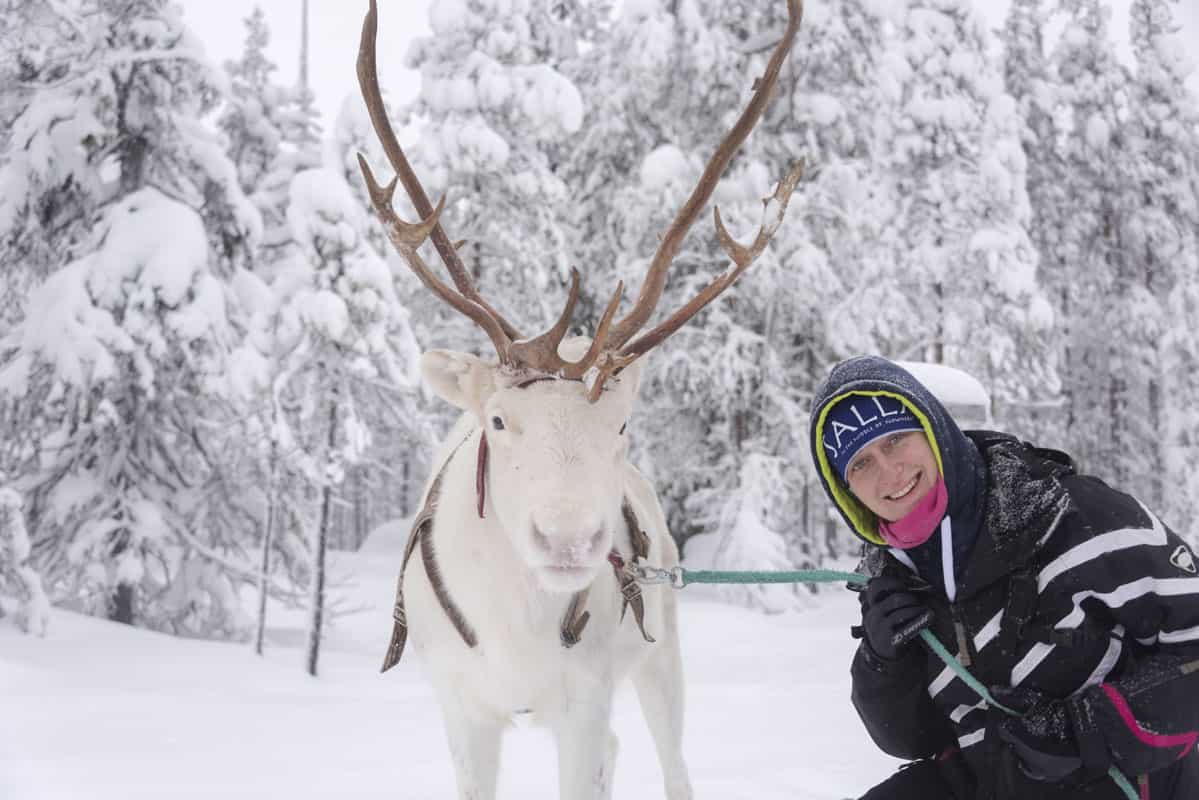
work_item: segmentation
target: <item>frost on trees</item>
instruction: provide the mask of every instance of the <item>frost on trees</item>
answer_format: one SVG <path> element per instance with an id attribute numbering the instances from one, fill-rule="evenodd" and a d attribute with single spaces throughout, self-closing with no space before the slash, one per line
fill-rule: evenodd
<path id="1" fill-rule="evenodd" d="M 238 308 L 227 282 L 244 265 L 261 227 L 258 213 L 244 198 L 218 132 L 206 121 L 225 87 L 172 6 L 158 0 L 117 3 L 80 1 L 44 6 L 18 21 L 35 41 L 49 35 L 56 70 L 35 70 L 13 126 L 21 132 L 3 167 L 5 184 L 24 186 L 23 205 L 0 212 L 28 230 L 42 224 L 39 209 L 68 202 L 75 228 L 38 265 L 42 282 L 28 296 L 26 317 L 5 336 L 0 354 L 0 391 L 6 440 L 16 443 L 6 470 L 24 497 L 36 567 L 54 601 L 156 629 L 227 636 L 243 626 L 234 587 L 250 572 L 238 560 L 240 532 L 205 523 L 208 481 L 224 467 L 211 436 L 231 419 L 224 401 L 225 356 L 237 336 Z"/>
<path id="2" fill-rule="evenodd" d="M 449 195 L 445 223 L 466 240 L 461 256 L 501 311 L 520 309 L 523 318 L 550 321 L 558 311 L 549 302 L 566 283 L 573 256 L 560 221 L 560 212 L 573 198 L 550 155 L 555 143 L 572 140 L 584 121 L 580 89 L 559 70 L 560 54 L 548 52 L 547 27 L 533 24 L 534 17 L 547 13 L 542 5 L 523 0 L 454 0 L 430 4 L 429 19 L 432 35 L 414 40 L 406 57 L 406 65 L 421 72 L 421 93 L 413 105 L 402 114 L 422 119 L 411 153 L 414 168 L 423 176 L 431 196 Z M 468 336 L 467 330 L 456 322 L 449 330 Z M 466 340 L 439 342 L 460 348 Z"/>
<path id="3" fill-rule="evenodd" d="M 40 576 L 29 563 L 31 547 L 24 521 L 22 497 L 11 488 L 0 488 L 0 593 L 16 596 L 15 623 L 26 632 L 38 636 L 44 635 L 49 622 L 50 606 L 44 590 Z M 3 597 L 0 597 L 0 618 L 4 615 Z"/>
<path id="4" fill-rule="evenodd" d="M 256 8 L 245 20 L 246 38 L 241 58 L 224 64 L 230 83 L 230 94 L 219 123 L 227 138 L 228 153 L 236 168 L 241 189 L 259 212 L 263 221 L 263 233 L 254 259 L 256 271 L 268 276 L 273 265 L 286 255 L 287 248 L 293 245 L 286 217 L 290 181 L 297 171 L 317 166 L 320 161 L 316 124 L 310 98 L 302 88 L 286 87 L 274 81 L 275 64 L 264 53 L 270 38 L 263 11 Z"/>
<path id="5" fill-rule="evenodd" d="M 288 212 L 291 232 L 299 246 L 293 258 L 281 263 L 273 287 L 278 299 L 277 350 L 284 355 L 280 373 L 286 377 L 277 389 L 285 410 L 280 419 L 293 449 L 296 475 L 303 484 L 309 509 L 305 522 L 310 543 L 308 672 L 316 675 L 322 630 L 329 611 L 326 590 L 325 556 L 331 542 L 336 499 L 348 473 L 370 458 L 379 466 L 385 461 L 375 442 L 375 435 L 390 426 L 407 435 L 407 449 L 416 450 L 428 439 L 415 408 L 419 349 L 405 309 L 397 299 L 391 272 L 364 235 L 366 216 L 338 169 L 324 168 L 298 172 L 291 184 Z"/>
<path id="6" fill-rule="evenodd" d="M 28 318 L 4 340 L 0 393 L 14 410 L 12 417 L 27 457 L 16 466 L 14 484 L 26 495 L 38 568 L 56 599 L 122 621 L 166 630 L 208 633 L 235 631 L 243 620 L 234 592 L 237 576 L 223 552 L 232 544 L 200 541 L 191 529 L 212 463 L 200 440 L 219 419 L 212 416 L 226 344 L 232 336 L 225 285 L 212 273 L 207 233 L 197 212 L 151 189 L 142 189 L 109 208 L 101 224 L 99 248 L 61 269 L 30 295 Z"/>
<path id="7" fill-rule="evenodd" d="M 1052 288 L 1061 318 L 1061 371 L 1066 402 L 1065 435 L 1072 453 L 1083 469 L 1108 479 L 1153 505 L 1154 491 L 1147 478 L 1163 471 L 1156 430 L 1161 418 L 1153 403 L 1151 386 L 1160 372 L 1156 350 L 1164 317 L 1160 300 L 1146 283 L 1139 256 L 1125 247 L 1132 210 L 1141 204 L 1140 155 L 1133 150 L 1134 139 L 1124 133 L 1131 110 L 1131 73 L 1117 61 L 1109 30 L 1111 9 L 1096 0 L 1070 0 L 1064 4 L 1065 27 L 1050 60 L 1057 78 L 1059 109 L 1055 116 L 1062 161 L 1060 179 L 1070 212 L 1060 214 L 1045 275 L 1046 284 Z"/>

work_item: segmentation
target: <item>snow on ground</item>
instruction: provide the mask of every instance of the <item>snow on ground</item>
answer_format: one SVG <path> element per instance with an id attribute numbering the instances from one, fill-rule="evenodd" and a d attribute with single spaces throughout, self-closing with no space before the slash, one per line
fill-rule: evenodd
<path id="1" fill-rule="evenodd" d="M 46 639 L 24 636 L 7 621 L 0 622 L 0 800 L 60 800 L 389 798 L 395 800 L 455 797 L 453 777 L 437 709 L 417 663 L 409 658 L 384 676 L 377 672 L 389 632 L 397 548 L 371 541 L 359 554 L 335 554 L 334 570 L 355 580 L 342 594 L 370 610 L 338 620 L 323 649 L 320 679 L 311 679 L 302 670 L 304 634 L 300 615 L 275 614 L 266 659 L 257 658 L 247 645 L 178 639 L 56 610 Z M 895 762 L 875 750 L 849 703 L 848 665 L 854 645 L 847 632 L 858 611 L 853 593 L 830 587 L 809 610 L 772 616 L 718 603 L 688 589 L 682 591 L 681 620 L 688 697 L 685 748 L 697 797 L 734 800 L 827 800 L 858 795 L 893 769 Z M 630 685 L 618 693 L 613 727 L 620 740 L 614 798 L 662 798 L 657 759 Z M 518 723 L 505 739 L 499 794 L 500 798 L 556 798 L 556 755 L 547 732 Z"/>

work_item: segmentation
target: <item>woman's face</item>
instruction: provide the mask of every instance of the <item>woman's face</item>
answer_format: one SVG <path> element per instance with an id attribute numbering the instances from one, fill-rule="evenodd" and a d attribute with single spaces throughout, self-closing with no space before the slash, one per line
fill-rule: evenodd
<path id="1" fill-rule="evenodd" d="M 939 474 L 935 456 L 924 432 L 908 431 L 886 435 L 867 445 L 856 455 L 847 468 L 847 482 L 852 493 L 882 520 L 893 522 L 907 515 L 936 484 Z"/>

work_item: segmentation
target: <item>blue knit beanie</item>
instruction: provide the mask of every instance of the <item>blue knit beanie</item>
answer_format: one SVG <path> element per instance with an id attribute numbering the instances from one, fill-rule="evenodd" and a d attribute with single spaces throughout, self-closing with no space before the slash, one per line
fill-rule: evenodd
<path id="1" fill-rule="evenodd" d="M 830 408 L 824 421 L 822 436 L 823 444 L 830 462 L 842 480 L 848 483 L 846 476 L 848 466 L 859 451 L 881 437 L 892 433 L 923 430 L 919 421 L 908 407 L 896 397 L 881 395 L 869 395 L 849 394 Z"/>

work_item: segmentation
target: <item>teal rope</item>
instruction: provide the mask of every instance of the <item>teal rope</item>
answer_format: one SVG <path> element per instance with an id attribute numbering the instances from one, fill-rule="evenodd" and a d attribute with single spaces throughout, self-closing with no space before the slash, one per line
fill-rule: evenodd
<path id="1" fill-rule="evenodd" d="M 756 583 L 829 583 L 842 582 L 863 586 L 868 582 L 869 577 L 860 573 L 821 569 L 792 571 L 706 571 L 681 569 L 681 586 L 696 583 L 729 584 Z M 990 691 L 961 664 L 929 630 L 924 629 L 919 632 L 927 647 L 943 661 L 953 672 L 988 704 L 1009 714 L 1018 716 L 1017 712 L 996 701 Z M 1129 800 L 1139 800 L 1139 794 L 1124 774 L 1113 765 L 1107 773 Z"/>
<path id="2" fill-rule="evenodd" d="M 1137 790 L 1123 773 L 1119 771 L 1115 766 L 1109 768 L 1108 774 L 1117 785 L 1125 794 L 1131 800 L 1139 800 L 1140 794 Z"/>
<path id="3" fill-rule="evenodd" d="M 758 583 L 819 583 L 846 582 L 864 585 L 867 577 L 856 573 L 822 569 L 779 572 L 751 571 L 715 571 L 689 570 L 683 569 L 682 574 L 682 586 L 694 583 L 729 584 Z"/>

